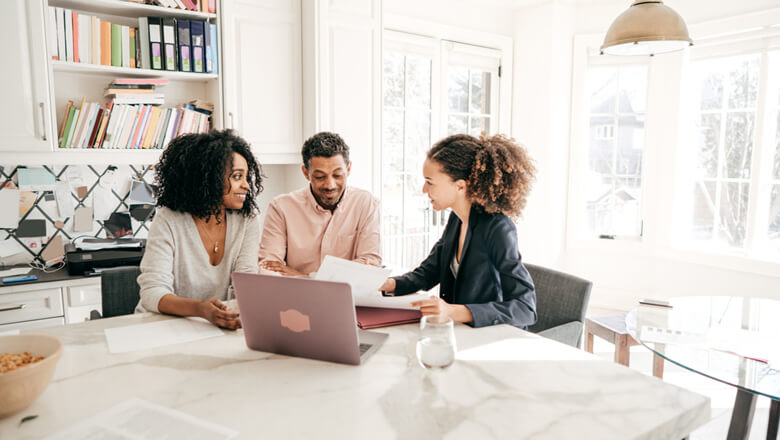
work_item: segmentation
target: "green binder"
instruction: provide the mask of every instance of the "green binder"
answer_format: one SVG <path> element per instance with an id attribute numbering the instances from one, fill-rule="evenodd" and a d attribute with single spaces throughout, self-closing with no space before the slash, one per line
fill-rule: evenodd
<path id="1" fill-rule="evenodd" d="M 111 65 L 113 66 L 122 67 L 122 34 L 121 25 L 113 23 L 111 25 Z"/>

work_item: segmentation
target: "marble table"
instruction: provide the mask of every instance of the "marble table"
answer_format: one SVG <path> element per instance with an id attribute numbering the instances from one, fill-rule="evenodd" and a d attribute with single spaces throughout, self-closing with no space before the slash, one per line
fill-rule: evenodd
<path id="1" fill-rule="evenodd" d="M 64 354 L 46 391 L 25 411 L 0 421 L 0 438 L 31 439 L 54 433 L 131 397 L 142 398 L 239 431 L 241 438 L 323 438 L 386 439 L 402 438 L 556 439 L 581 438 L 669 439 L 683 438 L 710 419 L 710 399 L 564 345 L 506 325 L 477 329 L 456 325 L 458 360 L 446 371 L 429 372 L 418 366 L 414 352 L 418 326 L 409 325 L 380 329 L 391 335 L 381 349 L 363 365 L 356 367 L 247 350 L 241 331 L 200 341 L 121 354 L 109 354 L 103 329 L 176 318 L 144 313 L 37 331 L 59 335 L 65 343 Z M 22 417 L 35 414 L 37 418 L 20 425 Z"/>

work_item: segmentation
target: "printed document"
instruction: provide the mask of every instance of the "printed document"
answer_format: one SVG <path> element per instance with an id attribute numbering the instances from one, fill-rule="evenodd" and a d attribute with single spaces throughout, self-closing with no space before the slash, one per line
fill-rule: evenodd
<path id="1" fill-rule="evenodd" d="M 201 419 L 186 413 L 137 398 L 131 398 L 111 408 L 82 421 L 67 429 L 49 437 L 48 440 L 107 439 L 125 440 L 150 439 L 168 439 L 227 440 L 236 437 L 239 433 L 228 428 Z"/>
<path id="2" fill-rule="evenodd" d="M 179 318 L 162 321 L 114 328 L 109 328 L 104 331 L 110 353 L 122 353 L 177 344 L 224 335 L 224 333 L 215 326 L 202 318 Z"/>
<path id="3" fill-rule="evenodd" d="M 393 297 L 384 297 L 378 290 L 390 274 L 391 270 L 387 268 L 372 266 L 327 255 L 314 278 L 316 280 L 344 282 L 350 285 L 355 305 L 367 307 L 378 307 L 402 309 L 415 309 L 410 303 L 431 297 L 429 293 L 422 293 Z"/>

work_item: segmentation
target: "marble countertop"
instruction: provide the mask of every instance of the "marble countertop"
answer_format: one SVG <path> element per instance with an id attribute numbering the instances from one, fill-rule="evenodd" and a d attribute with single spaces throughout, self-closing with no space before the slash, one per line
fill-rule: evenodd
<path id="1" fill-rule="evenodd" d="M 0 421 L 0 438 L 31 439 L 50 435 L 131 397 L 145 399 L 239 431 L 241 438 L 401 438 L 558 439 L 579 438 L 660 439 L 683 438 L 710 419 L 710 399 L 581 351 L 505 325 L 476 329 L 463 325 L 455 326 L 459 360 L 446 371 L 425 371 L 415 359 L 416 324 L 379 329 L 391 335 L 379 351 L 363 365 L 356 367 L 247 350 L 242 332 L 227 332 L 224 336 L 166 347 L 121 354 L 109 354 L 103 329 L 174 318 L 142 313 L 37 331 L 60 335 L 66 347 L 48 389 L 26 410 Z M 39 417 L 20 425 L 20 419 L 31 414 Z"/>

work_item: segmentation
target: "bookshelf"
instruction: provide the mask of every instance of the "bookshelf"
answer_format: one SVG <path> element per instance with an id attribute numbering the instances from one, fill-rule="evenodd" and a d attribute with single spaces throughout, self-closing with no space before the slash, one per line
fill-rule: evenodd
<path id="1" fill-rule="evenodd" d="M 0 81 L 8 82 L 2 89 L 12 91 L 11 83 L 21 84 L 23 88 L 11 101 L 21 104 L 21 113 L 17 121 L 12 117 L 0 122 L 0 130 L 14 134 L 0 139 L 0 163 L 51 164 L 150 164 L 157 162 L 161 150 L 123 149 L 81 149 L 59 148 L 57 140 L 69 100 L 79 104 L 84 96 L 87 102 L 108 103 L 108 98 L 104 97 L 104 89 L 114 78 L 165 78 L 170 82 L 156 91 L 165 94 L 164 107 L 175 107 L 196 99 L 211 101 L 214 105 L 211 128 L 223 128 L 223 107 L 222 42 L 220 20 L 221 0 L 217 0 L 217 13 L 207 13 L 175 9 L 120 0 L 12 0 L 10 7 L 17 10 L 0 19 L 0 25 L 15 25 L 7 31 L 21 35 L 20 44 L 0 54 L 9 59 L 22 60 L 18 69 L 0 75 Z M 81 15 L 94 16 L 103 21 L 138 28 L 139 18 L 148 16 L 200 20 L 218 25 L 218 73 L 196 73 L 135 68 L 81 63 L 53 59 L 48 39 L 58 31 L 50 25 L 49 7 L 67 8 Z M 17 23 L 16 17 L 26 17 L 27 22 Z"/>

